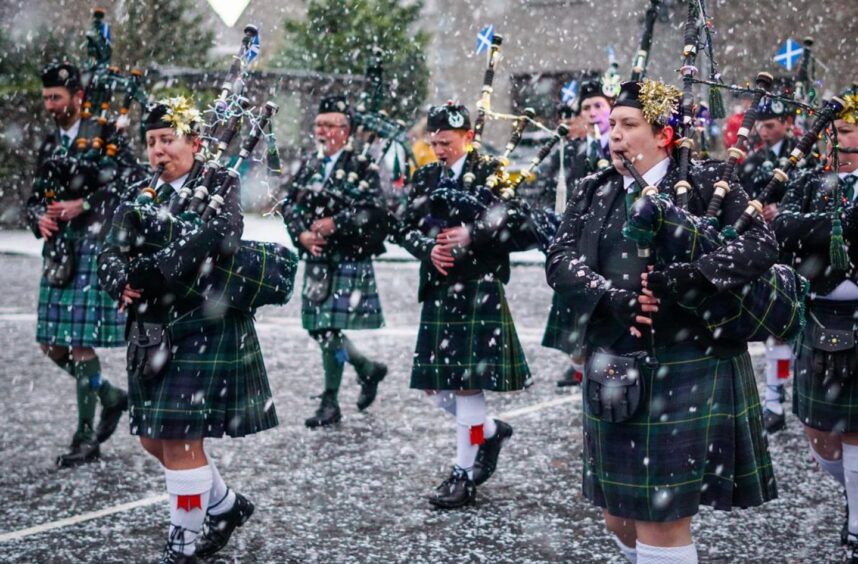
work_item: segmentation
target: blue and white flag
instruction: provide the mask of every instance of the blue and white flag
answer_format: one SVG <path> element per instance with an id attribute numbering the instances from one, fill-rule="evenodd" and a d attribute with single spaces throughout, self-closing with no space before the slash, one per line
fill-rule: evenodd
<path id="1" fill-rule="evenodd" d="M 577 98 L 578 90 L 578 81 L 573 79 L 565 85 L 563 87 L 561 90 L 561 101 L 564 103 L 569 103 Z"/>
<path id="2" fill-rule="evenodd" d="M 110 45 L 111 43 L 111 34 L 110 27 L 107 23 L 102 21 L 100 31 L 102 36 L 107 44 Z"/>
<path id="3" fill-rule="evenodd" d="M 613 46 L 608 46 L 607 49 L 608 59 L 609 65 L 614 64 L 616 61 L 615 51 Z"/>
<path id="4" fill-rule="evenodd" d="M 260 40 L 258 32 L 252 39 L 244 55 L 244 62 L 247 66 L 254 61 L 259 54 L 260 50 Z"/>
<path id="5" fill-rule="evenodd" d="M 476 43 L 476 53 L 479 54 L 486 50 L 491 46 L 494 34 L 494 26 L 490 24 L 481 30 L 478 35 Z"/>
<path id="6" fill-rule="evenodd" d="M 778 51 L 773 60 L 776 62 L 787 69 L 785 70 L 793 70 L 797 65 L 803 52 L 803 48 L 795 41 L 791 38 L 788 38 L 782 47 Z"/>

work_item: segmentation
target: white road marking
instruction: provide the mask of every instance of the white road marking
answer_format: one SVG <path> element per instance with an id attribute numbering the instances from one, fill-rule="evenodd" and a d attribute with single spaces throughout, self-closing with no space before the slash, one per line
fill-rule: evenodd
<path id="1" fill-rule="evenodd" d="M 107 516 L 163 502 L 169 498 L 163 494 L 145 498 L 96 511 L 90 512 L 16 531 L 0 534 L 0 543 L 15 541 L 38 534 L 82 523 Z M 572 402 L 579 398 L 579 394 L 575 394 L 552 399 L 521 408 L 514 409 L 498 414 L 497 417 L 504 419 L 510 419 Z"/>
<path id="2" fill-rule="evenodd" d="M 85 513 L 75 516 L 12 532 L 0 534 L 0 543 L 18 540 L 30 536 L 41 533 L 111 515 L 140 507 L 142 507 L 166 501 L 169 497 L 165 494 L 145 498 L 135 501 L 122 504 L 96 511 Z"/>

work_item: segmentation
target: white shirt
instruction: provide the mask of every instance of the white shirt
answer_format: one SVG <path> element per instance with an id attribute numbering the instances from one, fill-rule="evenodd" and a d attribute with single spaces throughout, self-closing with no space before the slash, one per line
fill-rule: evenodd
<path id="1" fill-rule="evenodd" d="M 858 177 L 858 170 L 855 170 L 855 171 L 843 173 L 838 173 L 838 177 L 842 180 L 844 180 L 849 176 L 854 176 Z M 855 188 L 856 188 L 855 192 L 857 194 L 853 194 L 853 202 L 855 201 L 856 197 L 857 195 L 858 197 L 858 183 L 856 183 Z"/>
<path id="2" fill-rule="evenodd" d="M 332 172 L 335 164 L 341 155 L 344 149 L 341 149 L 329 157 L 330 160 L 325 164 L 325 168 L 323 178 L 323 180 L 327 180 Z"/>
<path id="3" fill-rule="evenodd" d="M 168 183 L 177 191 L 183 186 L 189 175 L 187 172 L 186 174 Z M 160 178 L 156 181 L 156 190 L 161 186 L 167 182 Z"/>
<path id="4" fill-rule="evenodd" d="M 461 176 L 465 161 L 467 157 L 467 153 L 459 159 L 448 168 L 453 172 L 452 180 L 457 180 Z"/>
<path id="5" fill-rule="evenodd" d="M 59 128 L 60 140 L 62 140 L 62 136 L 65 135 L 69 138 L 70 144 L 74 142 L 78 135 L 81 121 L 77 120 L 71 127 L 67 129 Z"/>
<path id="6" fill-rule="evenodd" d="M 670 158 L 666 158 L 661 161 L 642 174 L 642 176 L 647 185 L 657 186 L 666 175 L 669 168 L 670 162 Z M 635 181 L 631 176 L 623 176 L 623 186 L 626 191 L 630 191 L 631 187 Z M 639 190 L 645 187 L 638 187 Z"/>

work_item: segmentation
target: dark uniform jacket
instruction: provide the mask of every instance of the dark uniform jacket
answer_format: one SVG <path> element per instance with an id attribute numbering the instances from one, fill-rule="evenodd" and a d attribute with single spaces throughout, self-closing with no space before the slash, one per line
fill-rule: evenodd
<path id="1" fill-rule="evenodd" d="M 582 178 L 597 171 L 597 162 L 590 156 L 588 138 L 580 138 L 569 141 L 565 141 L 563 149 L 564 169 L 568 199 L 575 184 Z M 560 171 L 560 148 L 556 147 L 546 160 L 536 170 L 537 179 L 534 188 L 535 195 L 531 200 L 534 206 L 540 209 L 555 207 L 557 182 Z M 598 157 L 608 159 L 610 154 L 607 148 L 600 147 Z"/>
<path id="2" fill-rule="evenodd" d="M 287 230 L 302 259 L 313 261 L 324 261 L 334 264 L 341 261 L 360 261 L 385 252 L 384 236 L 389 230 L 389 218 L 377 171 L 367 170 L 362 178 L 369 185 L 362 190 L 347 181 L 348 174 L 359 169 L 358 159 L 351 152 L 343 151 L 335 162 L 331 173 L 321 186 L 321 194 L 313 200 L 305 198 L 314 181 L 313 177 L 322 170 L 322 163 L 315 157 L 305 159 L 296 175 L 286 184 L 286 196 L 281 206 L 281 210 Z M 332 216 L 337 229 L 329 239 L 320 257 L 315 257 L 300 243 L 299 235 L 309 229 L 314 220 Z"/>
<path id="3" fill-rule="evenodd" d="M 625 222 L 625 194 L 622 177 L 613 167 L 582 180 L 573 193 L 556 237 L 547 255 L 546 270 L 549 284 L 562 295 L 580 318 L 587 320 L 586 328 L 581 332 L 584 346 L 632 350 L 644 350 L 650 339 L 635 339 L 629 336 L 629 325 L 614 315 L 606 296 L 611 287 L 640 293 L 640 275 L 646 266 L 637 256 L 635 245 L 622 237 L 622 229 Z M 737 288 L 757 278 L 773 265 L 777 257 L 777 247 L 771 231 L 759 220 L 738 239 L 717 251 L 701 257 L 693 264 L 718 291 Z M 706 348 L 711 346 L 714 354 L 731 356 L 745 350 L 746 343 L 732 342 L 723 336 L 716 341 L 698 318 L 672 304 L 663 302 L 654 320 L 656 344 L 661 346 L 694 340 Z M 693 187 L 688 207 L 691 214 L 703 216 L 713 193 L 713 183 L 719 179 L 723 162 L 692 163 L 689 180 Z M 733 224 L 745 209 L 748 198 L 737 184 L 725 198 L 720 216 L 721 225 Z M 678 177 L 677 165 L 672 161 L 667 175 L 659 184 L 660 191 L 675 196 L 673 186 Z"/>
<path id="4" fill-rule="evenodd" d="M 199 269 L 207 257 L 222 254 L 226 255 L 234 253 L 238 247 L 243 228 L 243 218 L 240 205 L 240 189 L 237 182 L 228 193 L 220 213 L 209 221 L 206 229 L 179 237 L 165 249 L 153 252 L 145 250 L 145 241 L 126 237 L 118 218 L 112 223 L 102 251 L 99 256 L 99 281 L 111 297 L 118 300 L 127 284 L 134 288 L 142 291 L 142 295 L 129 310 L 128 322 L 141 321 L 155 323 L 165 323 L 200 306 L 200 299 L 180 300 L 175 293 L 180 284 L 190 284 L 199 273 Z M 167 207 L 170 199 L 178 197 L 175 190 L 166 195 L 160 206 Z M 120 249 L 120 241 L 130 241 L 132 245 L 130 252 Z M 145 182 L 131 186 L 130 191 L 135 194 L 145 186 Z M 216 186 L 224 179 L 225 173 L 221 171 L 215 182 Z"/>
<path id="5" fill-rule="evenodd" d="M 747 194 L 753 199 L 757 199 L 772 177 L 773 168 L 784 168 L 791 153 L 797 144 L 797 140 L 790 136 L 784 139 L 777 154 L 765 146 L 750 153 L 746 159 L 738 168 L 739 179 Z M 810 155 L 801 164 L 801 169 L 811 169 L 816 167 L 818 161 Z M 776 203 L 782 201 L 786 189 L 781 189 L 778 193 L 774 194 L 772 202 Z"/>
<path id="6" fill-rule="evenodd" d="M 843 200 L 843 209 L 850 208 L 841 222 L 849 258 L 849 268 L 845 271 L 830 268 L 830 249 L 834 186 L 839 182 L 842 194 L 844 182 L 834 174 L 827 174 L 820 171 L 807 171 L 800 175 L 790 184 L 779 211 L 773 222 L 773 228 L 784 255 L 785 262 L 791 262 L 795 269 L 811 282 L 811 292 L 823 295 L 830 293 L 846 278 L 858 283 L 858 273 L 855 266 L 858 262 L 858 222 L 852 219 L 855 206 Z"/>
<path id="7" fill-rule="evenodd" d="M 132 185 L 143 178 L 144 174 L 143 168 L 138 164 L 127 143 L 122 143 L 115 159 L 117 166 L 115 175 L 111 175 L 108 181 L 98 186 L 95 177 L 96 168 L 77 177 L 74 182 L 65 181 L 56 194 L 56 200 L 71 200 L 83 197 L 91 208 L 70 221 L 70 226 L 74 231 L 96 239 L 103 240 L 107 233 L 116 205 L 134 195 L 129 190 Z M 38 218 L 46 213 L 47 205 L 43 191 L 36 181 L 33 191 L 26 204 L 26 215 L 28 225 L 37 238 L 41 238 L 38 226 Z M 45 164 L 53 157 L 66 153 L 61 144 L 60 133 L 58 129 L 45 138 L 39 148 L 37 166 L 37 180 L 40 173 L 45 174 Z M 67 152 L 71 155 L 77 155 L 78 151 L 73 141 Z M 83 187 L 79 185 L 81 180 L 85 180 Z"/>
<path id="8" fill-rule="evenodd" d="M 479 280 L 489 275 L 505 283 L 509 281 L 510 275 L 509 253 L 531 248 L 537 244 L 531 226 L 517 206 L 516 198 L 506 204 L 514 210 L 516 220 L 501 224 L 487 221 L 478 221 L 468 226 L 471 233 L 471 244 L 448 271 L 448 276 L 441 275 L 431 263 L 430 254 L 435 243 L 438 228 L 428 219 L 430 215 L 429 196 L 433 191 L 438 190 L 442 172 L 445 168 L 442 162 L 433 162 L 422 167 L 415 172 L 409 195 L 396 237 L 396 242 L 421 261 L 418 300 L 423 301 L 429 288 L 466 281 Z M 474 150 L 467 155 L 462 171 L 455 183 L 458 188 L 464 190 L 463 178 L 469 171 L 475 175 L 471 188 L 472 192 L 484 185 L 486 180 L 499 167 L 499 161 L 481 156 Z"/>

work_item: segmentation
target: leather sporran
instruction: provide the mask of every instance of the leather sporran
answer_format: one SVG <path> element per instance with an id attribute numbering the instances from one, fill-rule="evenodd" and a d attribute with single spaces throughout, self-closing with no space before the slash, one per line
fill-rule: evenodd
<path id="1" fill-rule="evenodd" d="M 171 343 L 167 326 L 162 324 L 137 322 L 132 324 L 129 336 L 129 343 L 127 355 L 127 367 L 130 378 L 135 378 L 143 382 L 153 381 L 163 375 L 170 363 L 172 355 Z"/>
<path id="2" fill-rule="evenodd" d="M 67 286 L 74 276 L 76 264 L 75 258 L 75 251 L 72 242 L 58 234 L 47 240 L 44 246 L 43 253 L 43 275 L 50 286 L 60 288 Z"/>
<path id="3" fill-rule="evenodd" d="M 639 409 L 643 395 L 643 384 L 638 365 L 639 358 L 632 356 L 622 356 L 596 352 L 589 357 L 585 367 L 583 389 L 584 398 L 592 415 L 606 422 L 619 423 L 626 421 L 633 417 Z"/>
<path id="4" fill-rule="evenodd" d="M 303 291 L 303 296 L 312 303 L 316 305 L 323 303 L 330 296 L 333 274 L 333 268 L 326 264 L 322 263 L 306 262 L 305 281 Z"/>

